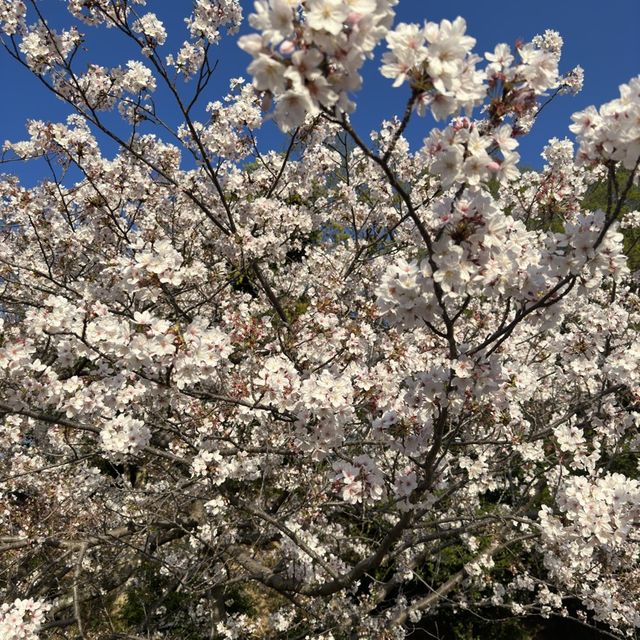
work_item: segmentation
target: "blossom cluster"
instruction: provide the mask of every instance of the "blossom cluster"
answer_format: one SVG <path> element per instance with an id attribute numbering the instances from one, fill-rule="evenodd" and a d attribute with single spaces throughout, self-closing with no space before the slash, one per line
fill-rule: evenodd
<path id="1" fill-rule="evenodd" d="M 21 0 L 3 0 L 0 3 L 0 27 L 4 33 L 10 36 L 16 34 L 25 29 L 26 4 Z"/>
<path id="2" fill-rule="evenodd" d="M 26 63 L 36 72 L 40 73 L 50 69 L 55 62 L 64 63 L 73 50 L 80 44 L 82 38 L 79 32 L 73 28 L 58 34 L 41 24 L 37 24 L 24 35 L 20 43 L 20 51 L 24 54 Z"/>
<path id="3" fill-rule="evenodd" d="M 633 170 L 636 166 L 640 152 L 640 76 L 636 76 L 627 83 L 620 86 L 620 97 L 602 106 L 599 110 L 592 106 L 571 116 L 574 123 L 568 128 L 576 135 L 579 145 L 577 157 L 580 163 L 619 162 L 628 170 Z"/>
<path id="4" fill-rule="evenodd" d="M 213 43 L 239 27 L 242 12 L 236 0 L 198 0 L 186 22 L 186 42 L 169 52 L 175 34 L 140 0 L 69 0 L 68 9 L 88 27 L 109 27 L 135 51 L 130 60 L 76 69 L 76 48 L 91 45 L 73 30 L 48 31 L 35 6 L 0 1 L 0 25 L 17 46 L 9 52 L 72 104 L 75 114 L 62 123 L 28 122 L 27 139 L 3 144 L 8 160 L 44 159 L 53 170 L 49 179 L 29 187 L 16 176 L 0 177 L 0 530 L 1 636 L 32 640 L 43 623 L 74 626 L 71 635 L 100 635 L 117 625 L 123 634 L 168 640 L 180 627 L 195 635 L 259 640 L 265 632 L 300 637 L 402 638 L 436 621 L 442 600 L 484 617 L 498 606 L 515 616 L 568 614 L 568 602 L 585 624 L 597 620 L 620 635 L 640 627 L 638 437 L 640 421 L 640 299 L 638 291 L 636 186 L 638 171 L 638 78 L 622 87 L 620 99 L 574 116 L 577 143 L 558 137 L 545 146 L 541 171 L 520 170 L 519 143 L 541 112 L 540 102 L 579 88 L 581 71 L 560 75 L 561 36 L 553 31 L 479 55 L 463 18 L 392 27 L 395 0 L 258 0 L 242 40 L 252 80 L 233 79 L 220 96 L 210 97 Z M 406 94 L 406 111 L 364 137 L 350 120 L 363 64 L 386 37 L 381 73 Z M 272 109 L 276 122 L 290 133 L 282 151 L 264 151 L 260 132 Z M 428 113 L 442 120 L 414 150 L 404 133 L 412 118 Z M 151 592 L 139 621 L 117 613 Z M 118 147 L 105 155 L 96 129 L 108 134 Z M 95 599 L 114 604 L 107 616 Z"/>
<path id="5" fill-rule="evenodd" d="M 638 559 L 635 549 L 638 541 L 635 524 L 640 513 L 640 482 L 617 473 L 611 473 L 592 479 L 582 476 L 573 476 L 562 482 L 558 498 L 559 514 L 554 516 L 547 506 L 540 514 L 543 535 L 548 544 L 544 563 L 556 577 L 579 592 L 586 600 L 598 619 L 609 619 L 620 625 L 639 626 L 640 614 L 634 606 L 630 606 L 615 584 L 613 573 L 620 568 L 632 582 L 637 569 Z M 633 597 L 637 597 L 637 587 L 632 587 Z"/>
<path id="6" fill-rule="evenodd" d="M 144 422 L 129 415 L 122 414 L 106 422 L 103 426 L 100 435 L 102 447 L 111 454 L 132 455 L 138 453 L 149 444 L 151 437 L 151 432 Z"/>
<path id="7" fill-rule="evenodd" d="M 301 125 L 307 115 L 316 115 L 324 109 L 337 114 L 353 111 L 354 105 L 349 95 L 360 88 L 362 80 L 358 70 L 386 32 L 394 14 L 392 8 L 398 0 L 261 0 L 255 3 L 256 12 L 249 17 L 250 25 L 262 33 L 240 37 L 239 46 L 254 58 L 248 69 L 254 80 L 255 89 L 273 94 L 276 105 L 274 116 L 282 130 L 291 130 Z"/>
<path id="8" fill-rule="evenodd" d="M 205 126 L 200 123 L 193 123 L 198 143 L 194 140 L 192 132 L 183 124 L 177 133 L 188 147 L 194 148 L 198 144 L 202 144 L 210 155 L 236 160 L 246 157 L 252 153 L 254 144 L 250 133 L 260 128 L 262 124 L 262 114 L 258 99 L 250 85 L 244 83 L 244 78 L 238 78 L 231 81 L 231 87 L 235 91 L 225 96 L 224 100 L 209 103 L 206 109 L 211 119 Z"/>
<path id="9" fill-rule="evenodd" d="M 425 154 L 431 161 L 431 171 L 439 177 L 443 186 L 447 187 L 465 182 L 470 185 L 476 185 L 495 177 L 501 184 L 517 179 L 519 175 L 517 164 L 520 158 L 519 154 L 514 151 L 519 144 L 514 138 L 512 127 L 506 123 L 485 135 L 478 130 L 477 126 L 467 118 L 457 118 L 450 126 L 443 130 L 433 130 L 425 142 Z"/>
<path id="10" fill-rule="evenodd" d="M 382 475 L 369 456 L 363 455 L 355 458 L 352 463 L 338 462 L 334 467 L 338 473 L 337 480 L 342 486 L 342 496 L 345 502 L 354 504 L 363 501 L 365 497 L 372 500 L 378 500 L 382 497 L 384 490 L 383 479 Z"/>
<path id="11" fill-rule="evenodd" d="M 39 630 L 43 623 L 47 612 L 52 606 L 41 600 L 27 599 L 17 599 L 10 603 L 6 602 L 0 605 L 0 634 L 3 639 L 10 640 L 37 640 L 39 636 Z"/>
<path id="12" fill-rule="evenodd" d="M 486 93 L 484 74 L 476 69 L 476 63 L 481 59 L 471 52 L 476 40 L 466 34 L 466 21 L 459 17 L 452 22 L 445 19 L 439 24 L 427 21 L 422 29 L 416 24 L 400 24 L 385 37 L 390 51 L 383 56 L 382 75 L 394 80 L 395 88 L 408 80 L 417 97 L 418 112 L 423 113 L 428 107 L 436 119 L 440 120 L 461 110 L 470 111 L 483 100 Z"/>

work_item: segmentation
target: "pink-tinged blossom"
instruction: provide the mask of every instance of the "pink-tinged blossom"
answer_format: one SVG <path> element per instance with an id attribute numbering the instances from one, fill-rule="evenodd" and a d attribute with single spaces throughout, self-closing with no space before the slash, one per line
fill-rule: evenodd
<path id="1" fill-rule="evenodd" d="M 6 35 L 11 36 L 23 31 L 27 27 L 25 26 L 26 4 L 21 0 L 2 0 L 0 3 L 0 28 Z"/>
<path id="2" fill-rule="evenodd" d="M 305 5 L 305 16 L 307 24 L 313 29 L 320 31 L 323 30 L 328 32 L 335 36 L 342 30 L 349 14 L 349 8 L 343 0 L 308 0 Z"/>
<path id="3" fill-rule="evenodd" d="M 190 79 L 200 68 L 204 61 L 204 48 L 199 44 L 194 44 L 185 40 L 175 56 L 171 54 L 166 57 L 166 62 L 167 66 L 174 67 L 178 73 L 182 74 L 186 80 Z"/>
<path id="4" fill-rule="evenodd" d="M 49 71 L 56 64 L 63 64 L 75 48 L 81 44 L 82 36 L 75 27 L 59 33 L 38 23 L 26 30 L 20 42 L 19 48 L 25 59 L 26 64 L 36 73 L 43 73 Z"/>
<path id="5" fill-rule="evenodd" d="M 145 58 L 117 66 L 86 64 L 75 76 L 64 66 L 82 39 L 73 29 L 50 34 L 41 22 L 27 29 L 22 4 L 0 2 L 0 21 L 15 39 L 18 55 L 77 111 L 63 123 L 29 121 L 25 139 L 4 143 L 7 160 L 44 159 L 54 171 L 48 179 L 27 187 L 14 175 L 0 178 L 0 461 L 1 570 L 15 578 L 0 610 L 0 637 L 34 640 L 38 626 L 68 624 L 73 635 L 99 635 L 111 622 L 90 601 L 95 596 L 116 604 L 138 591 L 167 588 L 182 575 L 180 608 L 157 607 L 134 629 L 122 618 L 122 633 L 152 634 L 187 619 L 197 637 L 258 638 L 269 628 L 282 635 L 313 634 L 326 628 L 364 638 L 403 637 L 423 617 L 431 625 L 441 593 L 453 607 L 499 606 L 510 615 L 562 615 L 567 598 L 583 620 L 595 619 L 620 636 L 640 627 L 637 449 L 640 444 L 640 314 L 637 265 L 626 256 L 640 226 L 621 167 L 634 172 L 638 157 L 638 78 L 622 86 L 618 100 L 574 115 L 575 144 L 558 136 L 544 146 L 542 170 L 518 170 L 518 141 L 534 123 L 543 95 L 577 87 L 581 78 L 559 74 L 561 38 L 553 31 L 513 47 L 499 45 L 480 60 L 464 19 L 392 27 L 394 0 L 262 0 L 249 20 L 255 32 L 241 39 L 252 81 L 234 78 L 219 95 L 209 78 L 213 43 L 239 26 L 239 3 L 228 0 L 197 1 L 183 46 L 163 56 L 170 72 L 156 72 L 171 36 L 140 0 L 68 0 L 68 9 L 85 24 L 137 42 Z M 386 36 L 382 72 L 411 101 L 405 117 L 391 117 L 367 137 L 346 116 L 356 105 L 362 66 Z M 154 129 L 156 121 L 173 122 L 148 95 L 156 87 L 179 93 L 189 115 L 171 138 Z M 266 598 L 251 615 L 237 605 L 221 607 L 214 594 L 237 592 L 241 599 L 274 587 L 291 598 Z M 403 131 L 407 121 L 428 111 L 446 122 L 428 131 L 415 151 Z M 267 150 L 260 128 L 269 117 L 294 134 L 285 149 Z M 112 132 L 120 147 L 104 155 L 93 129 L 124 118 Z M 466 556 L 450 573 L 430 570 L 424 560 L 462 551 Z M 609 192 L 601 206 L 587 206 L 602 185 Z M 366 582 L 382 570 L 386 586 Z M 25 599 L 36 588 L 48 602 Z"/>
<path id="6" fill-rule="evenodd" d="M 558 59 L 553 53 L 537 48 L 533 43 L 529 43 L 517 50 L 521 61 L 519 67 L 519 71 L 530 88 L 538 94 L 542 94 L 548 90 L 553 88 L 557 85 L 558 79 Z"/>
<path id="7" fill-rule="evenodd" d="M 584 69 L 578 65 L 576 67 L 566 74 L 561 77 L 561 93 L 575 95 L 582 90 L 584 82 Z"/>
<path id="8" fill-rule="evenodd" d="M 356 107 L 349 95 L 361 87 L 362 80 L 359 69 L 388 29 L 396 0 L 350 0 L 308 0 L 304 2 L 290 2 L 286 0 L 259 0 L 255 5 L 255 12 L 249 16 L 249 23 L 261 33 L 246 35 L 239 39 L 239 46 L 255 59 L 249 68 L 251 74 L 255 72 L 254 87 L 273 95 L 275 99 L 274 117 L 281 129 L 288 131 L 303 124 L 307 115 L 317 115 L 321 107 L 340 113 L 351 111 Z M 296 66 L 295 72 L 289 65 L 290 60 Z"/>
<path id="9" fill-rule="evenodd" d="M 382 75 L 394 79 L 394 86 L 399 86 L 407 79 L 416 93 L 419 113 L 423 113 L 428 104 L 435 119 L 443 119 L 462 109 L 469 110 L 485 96 L 482 74 L 474 69 L 479 59 L 470 52 L 476 40 L 465 34 L 466 22 L 460 17 L 454 21 L 444 20 L 439 24 L 428 22 L 421 30 L 417 25 L 401 23 L 387 35 L 387 43 L 390 51 L 383 56 Z"/>
<path id="10" fill-rule="evenodd" d="M 314 115 L 318 112 L 318 108 L 314 102 L 308 89 L 302 81 L 298 73 L 294 71 L 290 71 L 285 75 L 291 84 L 291 88 L 283 92 L 279 97 L 274 114 L 274 118 L 283 131 L 289 131 L 294 128 L 301 126 L 304 122 L 307 115 Z"/>
<path id="11" fill-rule="evenodd" d="M 227 34 L 234 34 L 238 32 L 242 19 L 242 9 L 238 0 L 195 0 L 193 12 L 186 22 L 192 38 L 197 39 L 204 39 L 213 44 L 217 44 L 221 37 L 220 28 L 225 27 Z"/>
<path id="12" fill-rule="evenodd" d="M 145 271 L 158 277 L 160 282 L 179 285 L 182 279 L 179 270 L 182 263 L 183 259 L 180 253 L 176 251 L 169 240 L 165 239 L 154 242 L 152 246 L 144 249 L 136 254 L 136 264 Z"/>
<path id="13" fill-rule="evenodd" d="M 369 456 L 363 455 L 355 458 L 353 463 L 335 463 L 334 468 L 338 475 L 336 479 L 341 485 L 342 498 L 345 502 L 353 504 L 381 499 L 384 492 L 381 474 Z"/>
<path id="14" fill-rule="evenodd" d="M 133 23 L 133 29 L 141 34 L 146 41 L 147 46 L 153 49 L 164 44 L 167 38 L 167 34 L 162 22 L 157 17 L 154 13 L 147 13 Z"/>
<path id="15" fill-rule="evenodd" d="M 576 475 L 561 482 L 558 499 L 559 512 L 555 515 L 545 506 L 540 513 L 543 538 L 546 545 L 545 564 L 554 576 L 582 596 L 588 598 L 589 606 L 597 618 L 604 619 L 612 617 L 624 625 L 637 623 L 637 613 L 634 606 L 627 603 L 622 593 L 613 587 L 612 574 L 619 562 L 623 573 L 628 572 L 632 576 L 637 560 L 633 555 L 634 522 L 640 513 L 640 486 L 637 481 L 618 473 L 607 473 L 595 479 Z M 598 587 L 604 584 L 611 588 L 608 593 Z"/>
<path id="16" fill-rule="evenodd" d="M 0 634 L 3 640 L 37 640 L 40 636 L 40 628 L 44 624 L 46 614 L 52 605 L 40 600 L 36 600 L 30 599 L 18 599 L 11 602 L 6 602 L 0 605 Z"/>
<path id="17" fill-rule="evenodd" d="M 293 22 L 295 5 L 287 0 L 258 0 L 254 5 L 255 13 L 250 15 L 249 22 L 252 27 L 263 32 L 264 39 L 271 44 L 275 45 L 279 44 L 293 33 Z"/>
<path id="18" fill-rule="evenodd" d="M 151 71 L 144 65 L 137 61 L 129 61 L 127 64 L 127 69 L 121 79 L 121 84 L 122 90 L 135 94 L 144 91 L 153 91 L 156 86 L 156 81 Z"/>
<path id="19" fill-rule="evenodd" d="M 100 435 L 102 447 L 108 455 L 123 456 L 132 455 L 136 455 L 149 444 L 151 437 L 151 432 L 143 421 L 126 414 L 122 414 L 104 423 L 102 427 Z"/>
<path id="20" fill-rule="evenodd" d="M 605 104 L 597 111 L 593 106 L 572 116 L 574 123 L 569 129 L 577 135 L 579 146 L 577 154 L 580 163 L 611 161 L 621 162 L 626 169 L 631 170 L 637 165 L 640 153 L 640 75 L 620 86 L 620 98 Z"/>
<path id="21" fill-rule="evenodd" d="M 345 376 L 334 376 L 328 370 L 324 370 L 320 375 L 316 375 L 302 382 L 300 393 L 303 401 L 307 407 L 334 412 L 346 409 L 350 405 L 353 394 L 353 389 L 350 380 Z"/>
<path id="22" fill-rule="evenodd" d="M 251 74 L 254 79 L 254 85 L 257 90 L 272 90 L 278 93 L 284 91 L 285 85 L 285 74 L 286 68 L 281 62 L 266 54 L 260 53 L 249 66 L 247 70 Z"/>
<path id="23" fill-rule="evenodd" d="M 511 125 L 503 125 L 496 129 L 493 133 L 494 140 L 501 151 L 505 152 L 505 151 L 509 152 L 518 147 L 518 142 L 513 137 L 513 131 Z"/>
<path id="24" fill-rule="evenodd" d="M 490 63 L 487 67 L 487 73 L 490 78 L 493 75 L 504 74 L 514 61 L 514 57 L 511 53 L 509 45 L 503 43 L 497 45 L 492 53 L 485 53 L 485 57 Z"/>

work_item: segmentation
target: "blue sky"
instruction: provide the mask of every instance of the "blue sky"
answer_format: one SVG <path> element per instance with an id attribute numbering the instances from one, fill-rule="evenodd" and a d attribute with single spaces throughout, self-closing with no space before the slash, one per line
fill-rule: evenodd
<path id="1" fill-rule="evenodd" d="M 531 166 L 541 166 L 539 155 L 549 137 L 567 135 L 571 114 L 591 104 L 599 105 L 617 96 L 619 84 L 640 73 L 640 3 L 636 0 L 539 0 L 527 3 L 495 3 L 466 0 L 451 0 L 447 2 L 424 2 L 420 0 L 402 0 L 396 8 L 397 22 L 421 22 L 425 19 L 435 21 L 460 15 L 466 19 L 468 33 L 477 39 L 476 52 L 481 55 L 502 41 L 512 45 L 518 39 L 527 40 L 549 28 L 559 31 L 565 42 L 560 68 L 564 73 L 579 63 L 585 70 L 585 86 L 580 95 L 559 97 L 545 109 L 531 135 L 521 139 L 522 163 Z M 4 89 L 2 117 L 0 121 L 0 141 L 22 139 L 25 133 L 24 124 L 28 118 L 62 121 L 70 112 L 69 107 L 46 92 L 37 80 L 0 50 L 0 84 Z M 384 48 L 379 47 L 378 60 L 367 63 L 363 71 L 365 86 L 357 97 L 358 108 L 353 117 L 357 129 L 364 135 L 378 127 L 381 121 L 401 112 L 407 96 L 407 86 L 393 90 L 390 80 L 382 78 L 378 72 L 379 58 Z M 87 34 L 87 53 L 79 59 L 80 68 L 89 61 L 113 67 L 140 56 L 112 30 L 96 29 L 82 25 L 80 30 Z M 205 101 L 217 99 L 225 94 L 229 78 L 246 75 L 249 57 L 237 48 L 234 37 L 226 37 L 218 48 L 216 73 L 205 96 Z M 186 38 L 186 29 L 182 21 L 191 6 L 187 0 L 147 0 L 147 10 L 156 12 L 166 25 L 171 38 L 163 48 L 169 54 Z M 40 0 L 39 5 L 54 26 L 70 23 L 62 0 Z M 10 164 L 0 168 L 0 172 L 18 173 L 25 182 L 32 184 L 43 176 L 43 167 L 33 164 L 27 167 Z M 416 148 L 434 124 L 429 118 L 415 117 L 408 131 L 411 147 Z M 285 142 L 271 124 L 260 137 L 261 148 L 282 148 Z M 166 95 L 159 91 L 156 102 L 169 121 L 176 121 L 176 115 Z M 252 7 L 252 1 L 242 0 L 246 20 L 240 33 L 250 31 L 246 18 Z M 116 150 L 105 144 L 107 156 Z"/>

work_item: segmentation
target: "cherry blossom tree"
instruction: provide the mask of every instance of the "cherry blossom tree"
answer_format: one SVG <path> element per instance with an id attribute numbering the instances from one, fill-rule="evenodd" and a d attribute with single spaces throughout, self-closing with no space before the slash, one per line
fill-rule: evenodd
<path id="1" fill-rule="evenodd" d="M 581 89 L 582 69 L 559 72 L 562 39 L 555 31 L 478 56 L 464 20 L 394 25 L 394 0 L 258 0 L 248 20 L 253 32 L 238 39 L 252 80 L 236 79 L 212 101 L 215 49 L 224 32 L 233 37 L 243 17 L 237 0 L 195 0 L 182 47 L 170 50 L 166 26 L 143 0 L 67 0 L 70 28 L 55 31 L 47 20 L 46 3 L 0 0 L 4 50 L 71 109 L 66 123 L 29 121 L 27 139 L 4 144 L 5 160 L 42 160 L 52 173 L 31 189 L 9 174 L 0 180 L 0 595 L 0 636 L 12 640 L 43 638 L 400 639 L 450 611 L 497 617 L 565 616 L 615 637 L 633 636 L 640 624 L 640 481 L 639 477 L 640 365 L 638 274 L 629 268 L 623 240 L 640 227 L 640 212 L 627 210 L 640 159 L 640 76 L 621 86 L 618 100 L 573 115 L 575 142 L 553 138 L 543 151 L 543 170 L 520 172 L 518 146 L 549 99 Z M 351 124 L 364 63 L 375 57 L 383 77 L 407 96 L 406 111 L 368 136 Z M 140 53 L 114 68 L 82 62 L 92 32 L 108 27 Z M 257 141 L 265 120 L 272 118 L 289 137 L 287 151 L 260 153 Z M 409 120 L 427 116 L 439 121 L 416 151 L 404 136 Z M 607 193 L 600 209 L 583 208 L 583 197 L 596 184 Z M 161 107 L 180 112 L 180 126 L 172 127 Z M 115 156 L 102 153 L 106 141 L 117 144 Z"/>

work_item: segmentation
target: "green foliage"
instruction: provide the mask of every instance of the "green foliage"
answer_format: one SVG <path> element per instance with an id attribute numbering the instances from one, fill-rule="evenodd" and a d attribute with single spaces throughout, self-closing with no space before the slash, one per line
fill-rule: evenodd
<path id="1" fill-rule="evenodd" d="M 608 180 L 603 180 L 596 183 L 589 188 L 582 202 L 584 209 L 593 211 L 598 209 L 606 211 L 609 206 L 609 191 L 614 196 L 616 191 L 622 191 L 629 180 L 630 171 L 624 169 L 619 169 L 615 177 L 617 186 L 609 184 Z M 640 229 L 623 229 L 624 243 L 625 252 L 628 257 L 628 265 L 631 271 L 637 270 L 640 266 Z M 640 187 L 633 185 L 629 191 L 624 205 L 621 209 L 619 219 L 623 221 L 625 214 L 640 209 Z"/>
<path id="2" fill-rule="evenodd" d="M 496 608 L 489 611 L 484 611 L 482 615 L 464 609 L 440 608 L 438 615 L 418 623 L 414 631 L 407 636 L 408 640 L 425 640 L 429 638 L 439 638 L 443 640 L 533 640 L 539 637 L 541 625 L 530 620 L 510 618 L 508 612 Z"/>
<path id="3" fill-rule="evenodd" d="M 114 603 L 113 610 L 115 626 L 119 631 L 127 633 L 146 632 L 152 631 L 155 624 L 161 620 L 168 620 L 170 625 L 172 636 L 180 640 L 200 640 L 198 626 L 190 619 L 188 614 L 190 607 L 193 603 L 189 596 L 179 591 L 173 583 L 170 577 L 165 577 L 160 575 L 156 566 L 150 563 L 141 568 L 137 575 L 138 579 L 134 585 L 128 586 Z M 155 614 L 159 607 L 164 607 L 164 612 L 161 618 Z"/>

